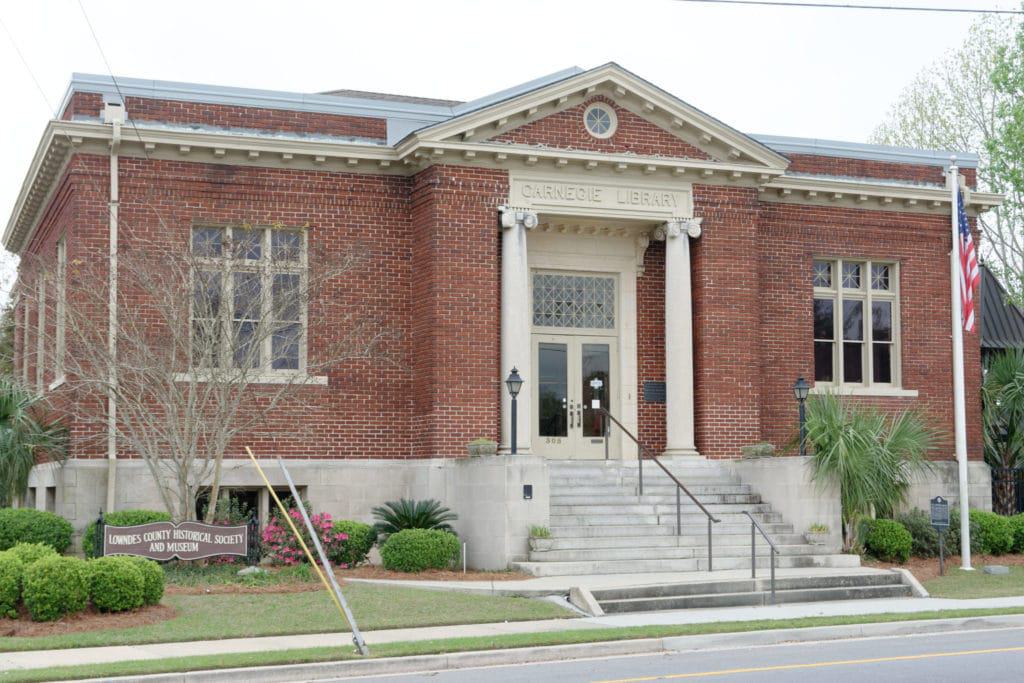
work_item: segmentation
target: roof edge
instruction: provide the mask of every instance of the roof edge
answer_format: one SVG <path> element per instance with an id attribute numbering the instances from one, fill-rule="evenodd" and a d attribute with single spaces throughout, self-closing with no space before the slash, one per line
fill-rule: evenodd
<path id="1" fill-rule="evenodd" d="M 978 168 L 979 156 L 974 153 L 923 149 L 825 139 L 759 134 L 749 136 L 782 154 L 803 154 L 861 159 L 866 160 L 948 167 L 952 156 L 956 157 L 959 168 Z"/>

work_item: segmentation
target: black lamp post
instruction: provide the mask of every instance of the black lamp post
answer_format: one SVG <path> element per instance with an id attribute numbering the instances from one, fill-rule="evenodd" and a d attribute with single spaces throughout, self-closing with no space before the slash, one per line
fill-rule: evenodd
<path id="1" fill-rule="evenodd" d="M 517 397 L 523 384 L 523 380 L 520 376 L 516 367 L 513 367 L 505 382 L 511 397 L 511 412 L 510 439 L 511 455 L 517 454 Z"/>
<path id="2" fill-rule="evenodd" d="M 800 455 L 806 456 L 806 425 L 805 402 L 810 390 L 810 386 L 801 375 L 792 387 L 795 397 L 799 403 Z"/>

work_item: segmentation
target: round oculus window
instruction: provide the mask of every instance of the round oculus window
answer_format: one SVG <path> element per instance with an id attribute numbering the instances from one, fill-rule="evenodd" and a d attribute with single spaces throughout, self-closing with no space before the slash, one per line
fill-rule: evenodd
<path id="1" fill-rule="evenodd" d="M 586 109 L 584 113 L 584 121 L 587 131 L 593 136 L 597 138 L 609 138 L 615 133 L 617 126 L 617 117 L 613 109 L 604 104 L 593 104 Z"/>

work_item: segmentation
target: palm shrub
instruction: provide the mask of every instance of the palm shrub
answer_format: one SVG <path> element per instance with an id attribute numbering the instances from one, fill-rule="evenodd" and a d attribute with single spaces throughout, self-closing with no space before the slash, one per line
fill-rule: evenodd
<path id="1" fill-rule="evenodd" d="M 408 500 L 403 498 L 398 501 L 389 501 L 382 506 L 374 507 L 372 511 L 373 515 L 377 520 L 375 527 L 382 538 L 406 529 L 435 529 L 455 534 L 453 529 L 449 522 L 456 520 L 458 516 L 436 500 Z"/>
<path id="2" fill-rule="evenodd" d="M 1024 465 L 1024 394 L 1024 349 L 1011 349 L 995 355 L 988 361 L 982 387 L 982 405 L 984 456 L 986 463 L 994 469 L 1009 469 Z M 994 491 L 994 506 L 997 512 L 1010 513 L 1013 507 L 1013 477 L 1002 477 Z"/>
<path id="3" fill-rule="evenodd" d="M 921 416 L 913 411 L 905 411 L 889 417 L 870 407 L 843 400 L 831 393 L 813 396 L 807 403 L 807 441 L 813 449 L 811 461 L 812 477 L 819 485 L 836 485 L 840 495 L 845 547 L 851 550 L 859 545 L 857 520 L 876 515 L 890 518 L 905 499 L 914 472 L 931 468 L 926 456 L 933 450 L 938 434 L 927 425 Z"/>
<path id="4" fill-rule="evenodd" d="M 29 473 L 39 457 L 44 455 L 54 460 L 63 460 L 66 455 L 66 430 L 59 422 L 47 419 L 44 414 L 46 409 L 44 399 L 23 385 L 9 378 L 0 377 L 0 507 L 8 507 L 16 497 L 24 494 L 27 489 Z"/>

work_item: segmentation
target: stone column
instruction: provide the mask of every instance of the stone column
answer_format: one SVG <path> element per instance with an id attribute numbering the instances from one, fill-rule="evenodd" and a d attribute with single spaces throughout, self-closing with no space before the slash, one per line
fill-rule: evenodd
<path id="1" fill-rule="evenodd" d="M 530 275 L 527 256 L 527 232 L 538 225 L 536 212 L 512 207 L 501 207 L 502 249 L 500 377 L 501 385 L 501 451 L 507 453 L 510 448 L 510 420 L 511 400 L 504 381 L 514 366 L 525 381 L 518 397 L 517 424 L 517 454 L 531 454 L 532 389 L 536 380 L 532 369 L 531 328 Z"/>
<path id="2" fill-rule="evenodd" d="M 695 444 L 693 344 L 693 330 L 690 249 L 689 239 L 701 236 L 701 218 L 671 220 L 655 230 L 654 238 L 665 241 L 665 370 L 666 392 L 666 455 L 698 456 Z"/>

